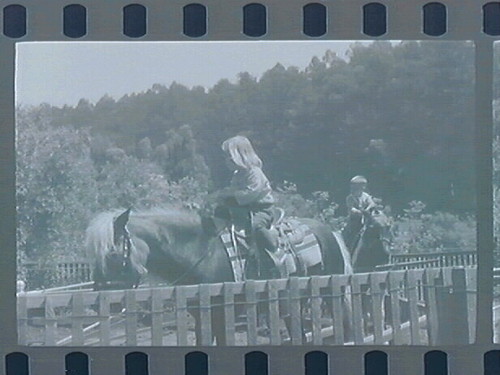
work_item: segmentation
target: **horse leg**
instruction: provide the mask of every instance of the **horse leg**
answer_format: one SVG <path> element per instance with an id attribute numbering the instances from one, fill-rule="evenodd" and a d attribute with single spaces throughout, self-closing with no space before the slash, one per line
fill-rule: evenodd
<path id="1" fill-rule="evenodd" d="M 200 313 L 199 309 L 195 307 L 189 310 L 190 315 L 193 317 L 194 321 L 194 327 L 196 344 L 197 346 L 201 346 L 202 345 L 201 338 L 201 320 Z"/>
<path id="2" fill-rule="evenodd" d="M 264 336 L 269 336 L 270 332 L 269 319 L 269 315 L 267 312 L 267 304 L 263 302 L 259 302 L 257 305 L 258 328 L 258 333 Z"/>
<path id="3" fill-rule="evenodd" d="M 365 333 L 369 333 L 373 331 L 374 327 L 372 307 L 372 296 L 369 288 L 365 287 L 362 290 L 362 296 L 361 300 L 362 306 L 362 312 L 364 323 L 363 321 Z"/>
<path id="4" fill-rule="evenodd" d="M 383 297 L 382 306 L 383 318 L 384 324 L 386 328 L 390 326 L 392 321 L 392 311 L 390 297 L 387 293 Z"/>
<path id="5" fill-rule="evenodd" d="M 286 298 L 282 299 L 279 299 L 278 306 L 279 304 L 280 317 L 283 321 L 285 325 L 286 332 L 290 338 L 290 345 L 291 343 L 292 323 L 291 319 L 290 310 L 290 301 Z M 277 295 L 280 297 L 281 292 Z M 287 294 L 288 294 L 288 290 L 287 292 L 283 292 Z"/>
<path id="6" fill-rule="evenodd" d="M 227 344 L 225 330 L 225 325 L 224 310 L 222 306 L 217 306 L 212 309 L 212 336 L 215 341 L 217 346 L 226 346 Z M 216 304 L 219 304 L 223 301 L 217 301 Z"/>
<path id="7" fill-rule="evenodd" d="M 344 338 L 344 342 L 349 342 L 354 341 L 354 333 L 352 327 L 353 327 L 352 312 L 350 297 L 346 296 L 343 299 L 342 307 L 343 313 L 343 322 Z"/>
<path id="8" fill-rule="evenodd" d="M 305 303 L 303 297 L 299 301 L 299 308 L 300 316 L 297 318 L 299 319 L 301 339 L 300 343 L 303 344 L 307 342 L 305 324 L 305 317 L 304 310 Z M 289 311 L 289 307 L 287 303 L 287 307 L 284 309 L 285 313 L 281 315 L 281 316 L 284 321 L 290 340 L 292 340 L 293 330 L 294 325 L 292 321 L 292 317 Z"/>

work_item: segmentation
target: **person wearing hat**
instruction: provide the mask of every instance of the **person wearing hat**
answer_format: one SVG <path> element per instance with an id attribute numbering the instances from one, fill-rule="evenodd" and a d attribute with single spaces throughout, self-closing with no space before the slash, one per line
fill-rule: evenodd
<path id="1" fill-rule="evenodd" d="M 344 236 L 347 246 L 351 249 L 355 246 L 356 238 L 363 225 L 364 214 L 377 205 L 372 196 L 366 192 L 368 181 L 364 176 L 357 175 L 350 180 L 350 193 L 346 199 L 346 204 L 348 212 L 348 223 L 344 230 Z"/>

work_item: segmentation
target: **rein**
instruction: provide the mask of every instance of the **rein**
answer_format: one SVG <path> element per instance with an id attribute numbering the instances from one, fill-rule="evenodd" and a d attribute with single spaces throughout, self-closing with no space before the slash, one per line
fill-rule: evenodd
<path id="1" fill-rule="evenodd" d="M 213 248 L 203 254 L 198 260 L 198 261 L 189 268 L 180 276 L 172 282 L 170 284 L 171 286 L 175 286 L 175 285 L 186 277 L 199 266 L 202 262 L 204 260 L 210 255 L 213 254 L 214 248 L 216 247 L 213 247 Z"/>

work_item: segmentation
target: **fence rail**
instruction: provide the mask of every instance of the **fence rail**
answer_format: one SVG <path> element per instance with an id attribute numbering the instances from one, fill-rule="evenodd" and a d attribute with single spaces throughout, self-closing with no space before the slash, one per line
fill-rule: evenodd
<path id="1" fill-rule="evenodd" d="M 381 271 L 392 270 L 415 269 L 434 267 L 473 266 L 477 264 L 477 260 L 476 251 L 445 251 L 447 252 L 420 253 L 391 254 L 387 265 L 378 266 L 377 270 Z M 85 260 L 68 260 L 57 263 L 54 268 L 47 269 L 36 262 L 26 262 L 22 265 L 26 268 L 27 276 L 28 290 L 37 289 L 42 287 L 40 281 L 46 271 L 54 272 L 54 279 L 51 281 L 57 286 L 62 286 L 75 283 L 82 283 L 91 281 L 91 266 L 89 262 Z"/>
<path id="2" fill-rule="evenodd" d="M 289 341 L 292 345 L 300 345 L 307 341 L 317 344 L 403 344 L 424 345 L 467 343 L 472 341 L 475 326 L 476 274 L 475 268 L 451 268 L 381 272 L 350 275 L 317 276 L 276 280 L 236 282 L 128 290 L 91 292 L 80 291 L 18 295 L 18 321 L 19 343 L 25 345 L 195 345 L 193 314 L 200 314 L 201 322 L 198 337 L 202 345 L 213 345 L 212 334 L 221 331 L 227 345 L 279 345 Z M 289 326 L 285 324 L 284 316 L 288 316 Z"/>
<path id="3" fill-rule="evenodd" d="M 389 258 L 389 264 L 393 265 L 393 268 L 400 269 L 405 269 L 406 266 L 414 268 L 439 267 L 471 266 L 477 265 L 477 252 L 472 250 L 470 251 L 452 251 L 428 253 L 415 253 L 395 254 L 391 254 Z"/>
<path id="4" fill-rule="evenodd" d="M 33 261 L 24 262 L 22 265 L 26 272 L 26 281 L 28 290 L 32 290 L 46 287 L 48 282 L 54 286 L 62 286 L 70 284 L 87 282 L 91 281 L 91 263 L 85 260 L 65 260 L 57 263 L 51 267 L 45 266 L 37 262 Z"/>

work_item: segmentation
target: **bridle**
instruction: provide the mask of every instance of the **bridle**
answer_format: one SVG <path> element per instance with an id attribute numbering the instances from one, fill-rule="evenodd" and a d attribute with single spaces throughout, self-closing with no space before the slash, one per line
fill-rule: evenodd
<path id="1" fill-rule="evenodd" d="M 123 230 L 122 257 L 123 257 L 122 266 L 125 268 L 128 264 L 130 257 L 132 249 L 132 242 L 131 238 L 130 233 L 126 227 L 125 228 L 124 226 Z"/>
<path id="2" fill-rule="evenodd" d="M 123 234 L 122 236 L 123 240 L 121 248 L 122 259 L 122 270 L 126 270 L 127 266 L 129 265 L 131 252 L 132 250 L 133 244 L 130 233 L 126 227 L 123 228 Z M 190 267 L 185 271 L 176 279 L 172 282 L 169 283 L 169 285 L 174 286 L 191 274 L 207 257 L 211 256 L 214 252 L 214 248 L 212 248 L 207 251 Z"/>

